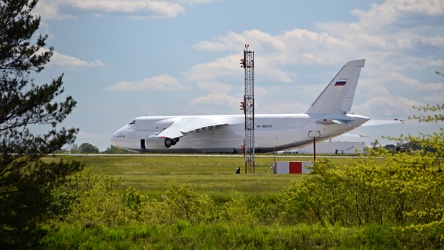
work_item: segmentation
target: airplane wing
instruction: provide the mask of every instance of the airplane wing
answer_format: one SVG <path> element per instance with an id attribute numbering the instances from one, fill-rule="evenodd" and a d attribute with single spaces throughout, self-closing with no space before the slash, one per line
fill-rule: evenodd
<path id="1" fill-rule="evenodd" d="M 171 126 L 167 128 L 157 135 L 157 137 L 166 138 L 178 138 L 182 137 L 187 134 L 193 132 L 199 132 L 203 130 L 211 130 L 225 126 L 229 125 L 228 124 L 213 120 L 208 118 L 196 117 L 184 117 L 175 121 Z"/>
<path id="2" fill-rule="evenodd" d="M 360 126 L 373 126 L 382 125 L 393 124 L 397 124 L 404 123 L 404 121 L 402 120 L 396 119 L 392 119 L 394 120 L 370 120 L 365 123 L 362 125 Z"/>

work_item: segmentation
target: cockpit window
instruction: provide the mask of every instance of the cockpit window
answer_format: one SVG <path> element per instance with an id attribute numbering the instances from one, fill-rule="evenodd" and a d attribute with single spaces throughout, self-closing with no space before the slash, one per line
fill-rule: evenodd
<path id="1" fill-rule="evenodd" d="M 134 120 L 130 122 L 129 125 L 135 124 L 135 120 Z"/>

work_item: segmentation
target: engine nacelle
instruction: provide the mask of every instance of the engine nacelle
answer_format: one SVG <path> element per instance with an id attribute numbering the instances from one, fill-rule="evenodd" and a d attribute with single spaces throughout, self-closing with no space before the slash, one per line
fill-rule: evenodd
<path id="1" fill-rule="evenodd" d="M 156 135 L 152 135 L 148 137 L 146 141 L 146 148 L 149 149 L 166 149 L 171 147 L 171 146 L 176 144 L 179 140 L 179 138 L 173 138 L 175 139 L 167 138 L 162 138 L 156 136 Z"/>

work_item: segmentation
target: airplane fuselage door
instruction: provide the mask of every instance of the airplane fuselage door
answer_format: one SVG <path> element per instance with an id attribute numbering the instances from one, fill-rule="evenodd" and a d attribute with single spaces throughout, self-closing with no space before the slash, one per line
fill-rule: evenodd
<path id="1" fill-rule="evenodd" d="M 145 139 L 141 139 L 140 142 L 140 147 L 142 152 L 146 150 L 145 141 Z"/>

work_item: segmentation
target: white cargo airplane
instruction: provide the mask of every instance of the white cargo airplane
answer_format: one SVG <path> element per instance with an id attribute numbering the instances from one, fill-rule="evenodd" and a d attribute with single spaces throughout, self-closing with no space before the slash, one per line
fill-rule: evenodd
<path id="1" fill-rule="evenodd" d="M 327 140 L 359 127 L 368 121 L 368 117 L 346 113 L 351 110 L 352 104 L 361 69 L 365 63 L 365 59 L 347 62 L 305 113 L 297 114 L 255 114 L 255 152 L 269 152 L 291 148 L 311 143 L 316 136 L 319 141 Z M 199 116 L 144 116 L 135 118 L 132 122 L 115 132 L 110 140 L 113 147 L 130 151 L 143 152 L 165 152 L 222 153 L 241 153 L 245 134 L 245 115 L 201 115 Z"/>

